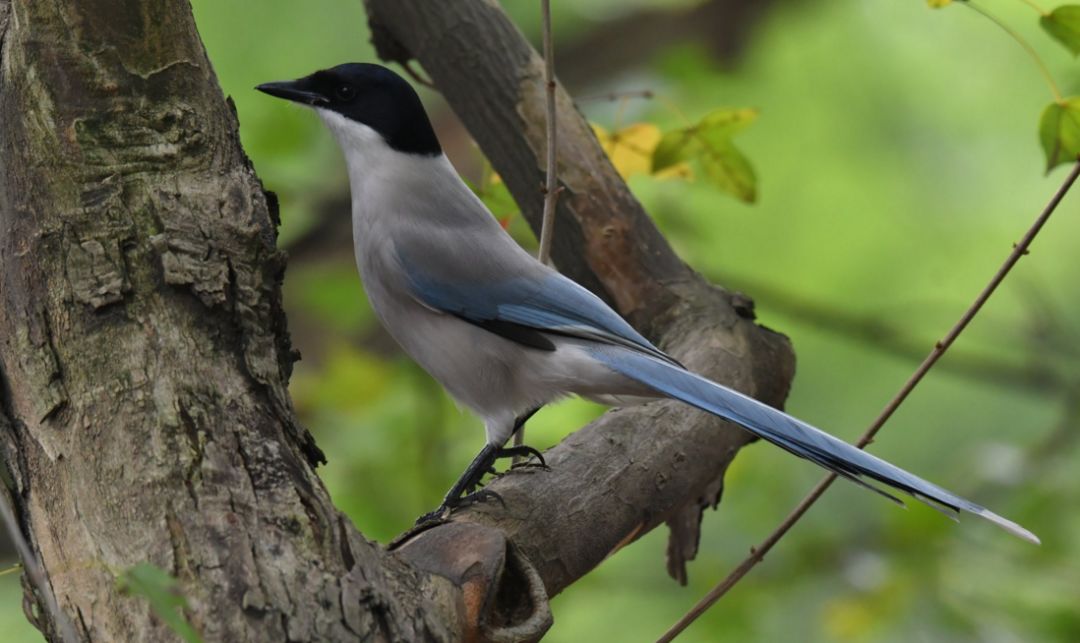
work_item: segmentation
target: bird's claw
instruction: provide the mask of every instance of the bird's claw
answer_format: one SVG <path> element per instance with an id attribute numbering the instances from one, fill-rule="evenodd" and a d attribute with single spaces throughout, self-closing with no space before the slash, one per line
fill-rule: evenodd
<path id="1" fill-rule="evenodd" d="M 506 508 L 506 503 L 499 494 L 488 489 L 480 489 L 462 498 L 455 508 L 463 506 L 486 502 L 490 500 L 497 500 L 502 507 Z"/>
<path id="2" fill-rule="evenodd" d="M 414 523 L 414 528 L 434 526 L 446 522 L 454 508 L 445 503 L 434 510 L 420 516 Z"/>
<path id="3" fill-rule="evenodd" d="M 533 469 L 537 469 L 550 472 L 551 468 L 543 462 L 521 461 L 511 465 L 509 470 Z"/>
<path id="4" fill-rule="evenodd" d="M 484 488 L 482 478 L 487 473 L 499 475 L 493 464 L 498 458 L 513 457 L 534 457 L 538 462 L 515 463 L 511 468 L 536 467 L 549 470 L 542 454 L 534 448 L 524 445 L 502 448 L 488 444 L 477 456 L 447 494 L 442 503 L 437 509 L 421 516 L 417 519 L 415 528 L 422 526 L 431 526 L 448 521 L 453 511 L 462 506 L 495 499 L 505 508 L 506 504 L 497 493 Z"/>
<path id="5" fill-rule="evenodd" d="M 504 447 L 497 452 L 497 457 L 501 458 L 510 457 L 531 457 L 535 458 L 539 461 L 538 465 L 534 463 L 525 463 L 519 462 L 512 465 L 511 469 L 521 466 L 538 466 L 544 469 L 549 469 L 541 452 L 531 446 L 525 445 L 517 445 L 519 446 Z"/>

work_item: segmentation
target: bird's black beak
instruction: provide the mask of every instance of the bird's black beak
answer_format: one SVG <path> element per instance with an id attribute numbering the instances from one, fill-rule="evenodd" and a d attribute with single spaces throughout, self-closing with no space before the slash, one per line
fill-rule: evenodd
<path id="1" fill-rule="evenodd" d="M 314 84 L 308 77 L 292 81 L 282 81 L 265 83 L 257 86 L 256 89 L 273 96 L 312 106 L 329 105 L 328 99 L 314 90 Z"/>

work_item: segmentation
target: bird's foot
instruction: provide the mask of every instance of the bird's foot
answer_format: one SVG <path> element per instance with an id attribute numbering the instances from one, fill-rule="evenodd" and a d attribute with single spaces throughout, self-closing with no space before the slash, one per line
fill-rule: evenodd
<path id="1" fill-rule="evenodd" d="M 539 468 L 543 470 L 550 470 L 541 452 L 534 448 L 526 445 L 501 448 L 497 453 L 497 458 L 505 458 L 530 457 L 534 458 L 539 462 L 526 461 L 528 460 L 516 462 L 511 465 L 510 469 L 527 468 Z"/>
<path id="2" fill-rule="evenodd" d="M 452 508 L 444 504 L 433 511 L 426 513 L 417 518 L 414 524 L 414 530 L 423 527 L 432 527 L 447 522 Z"/>
<path id="3" fill-rule="evenodd" d="M 507 505 L 500 495 L 493 491 L 486 489 L 480 489 L 462 498 L 454 509 L 480 503 L 485 503 L 491 500 L 496 500 L 504 509 Z"/>
<path id="4" fill-rule="evenodd" d="M 486 489 L 479 489 L 459 498 L 454 499 L 446 498 L 438 508 L 419 517 L 414 524 L 414 529 L 420 527 L 430 527 L 447 522 L 454 511 L 467 506 L 494 500 L 505 508 L 506 504 L 500 495 L 493 491 Z"/>
<path id="5" fill-rule="evenodd" d="M 503 448 L 488 444 L 480 452 L 446 495 L 441 505 L 434 511 L 424 514 L 417 520 L 416 525 L 433 525 L 447 521 L 454 510 L 462 506 L 494 499 L 505 507 L 505 502 L 494 492 L 483 488 L 482 479 L 486 473 L 499 475 L 493 466 L 497 459 L 509 457 L 533 457 L 539 462 L 518 463 L 510 468 L 527 467 L 548 469 L 542 454 L 534 448 L 523 445 Z"/>

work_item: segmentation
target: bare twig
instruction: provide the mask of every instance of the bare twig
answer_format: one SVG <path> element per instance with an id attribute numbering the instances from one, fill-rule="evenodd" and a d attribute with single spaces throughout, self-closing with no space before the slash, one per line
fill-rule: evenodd
<path id="1" fill-rule="evenodd" d="M 895 396 L 889 402 L 856 443 L 859 448 L 863 448 L 872 441 L 877 433 L 934 365 L 965 329 L 1022 256 L 1026 255 L 1032 242 L 1080 174 L 1080 160 L 1078 160 L 1062 184 L 1019 243 L 1015 244 L 1012 251 L 989 282 L 944 338 L 937 342 L 929 354 Z M 666 643 L 672 640 L 717 601 L 756 565 L 832 484 L 838 476 L 831 473 L 822 479 L 773 532 L 757 546 L 752 548 L 750 554 L 729 574 L 676 623 L 658 639 L 658 643 Z"/>
<path id="2" fill-rule="evenodd" d="M 546 159 L 546 183 L 544 189 L 544 199 L 543 214 L 538 254 L 538 259 L 545 264 L 549 262 L 553 235 L 555 208 L 558 195 L 557 180 L 556 112 L 555 105 L 556 91 L 550 11 L 550 0 L 541 0 L 543 27 L 544 68 L 546 97 L 546 135 L 547 140 Z"/>
<path id="3" fill-rule="evenodd" d="M 549 264 L 555 219 L 556 202 L 558 197 L 557 178 L 556 113 L 555 99 L 556 95 L 550 10 L 550 0 L 541 0 L 543 33 L 543 41 L 546 125 L 546 182 L 544 188 L 544 199 L 541 232 L 539 241 L 538 258 L 542 263 Z M 514 446 L 521 446 L 524 442 L 524 425 L 514 433 Z M 512 461 L 517 462 L 516 456 Z"/>
<path id="4" fill-rule="evenodd" d="M 6 495 L 0 493 L 0 517 L 21 558 L 23 567 L 32 584 L 39 594 L 59 637 L 63 643 L 77 643 L 79 640 L 72 623 L 60 608 L 51 587 L 48 583 L 35 554 L 30 548 L 22 533 Z"/>

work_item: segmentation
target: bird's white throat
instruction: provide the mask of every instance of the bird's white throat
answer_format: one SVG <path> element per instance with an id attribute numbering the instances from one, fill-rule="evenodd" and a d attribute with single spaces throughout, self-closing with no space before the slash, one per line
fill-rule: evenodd
<path id="1" fill-rule="evenodd" d="M 447 224 L 455 219 L 459 222 L 491 218 L 485 208 L 462 180 L 444 154 L 426 155 L 401 152 L 390 147 L 382 136 L 372 128 L 329 110 L 315 108 L 318 114 L 326 124 L 342 150 L 346 161 L 352 195 L 354 221 L 390 214 L 422 220 L 444 219 Z M 460 203 L 462 207 L 448 208 L 450 203 Z"/>

